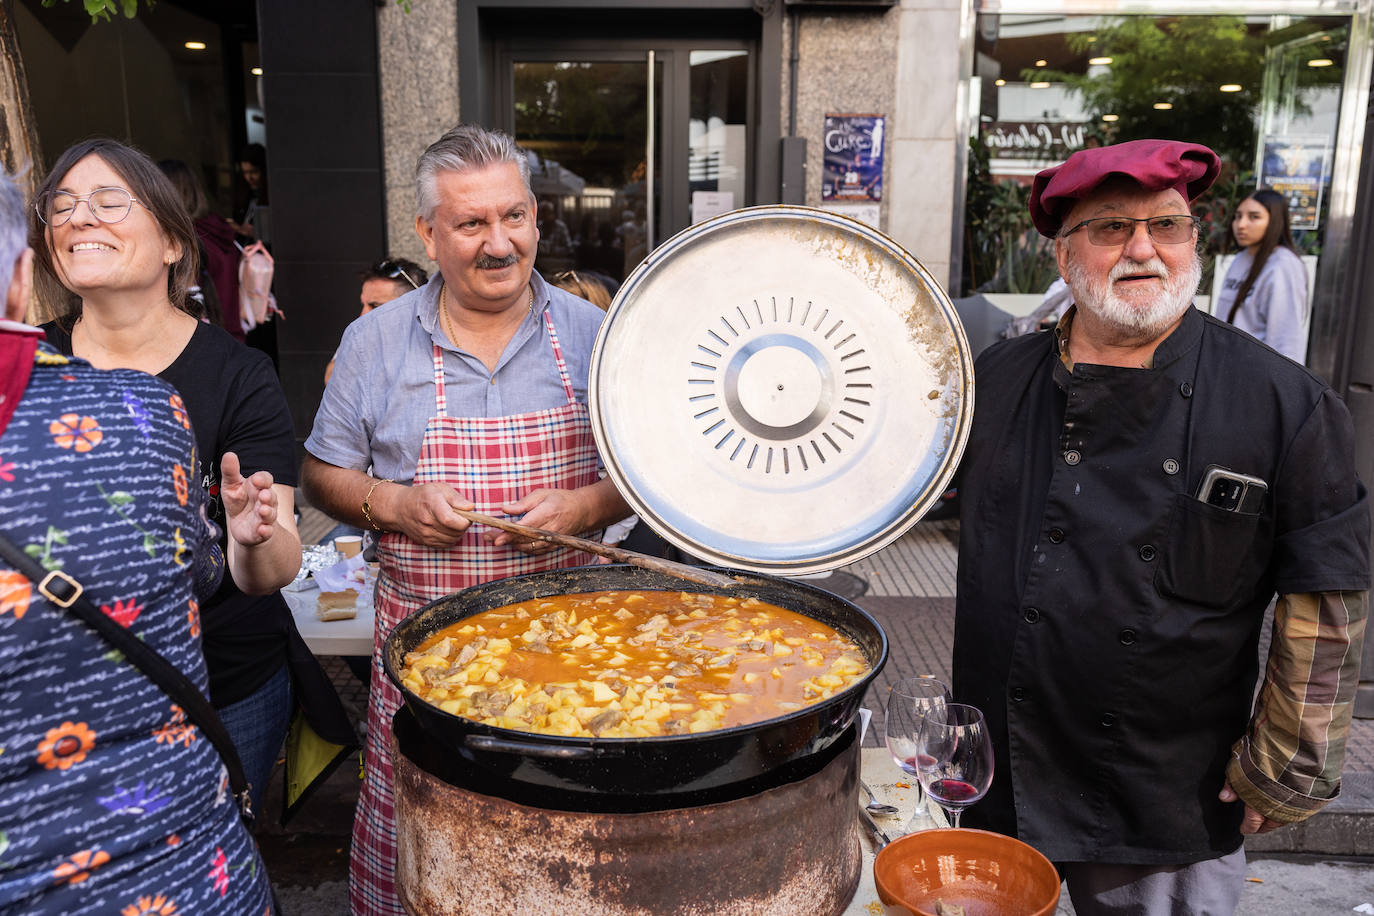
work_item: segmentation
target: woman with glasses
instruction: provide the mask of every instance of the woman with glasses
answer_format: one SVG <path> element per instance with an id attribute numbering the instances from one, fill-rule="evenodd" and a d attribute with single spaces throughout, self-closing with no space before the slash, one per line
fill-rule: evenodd
<path id="1" fill-rule="evenodd" d="M 61 155 L 36 194 L 29 232 L 46 305 L 59 316 L 44 326 L 49 341 L 64 354 L 77 356 L 102 369 L 133 368 L 162 378 L 179 391 L 170 405 L 196 437 L 200 481 L 210 497 L 210 517 L 223 528 L 220 462 L 231 451 L 244 474 L 268 473 L 277 513 L 275 526 L 256 544 L 226 543 L 232 574 L 199 611 L 212 700 L 234 741 L 259 804 L 289 723 L 294 686 L 317 733 L 339 744 L 352 743 L 351 727 L 330 683 L 296 632 L 290 611 L 278 590 L 293 579 L 301 564 L 301 547 L 293 516 L 296 469 L 294 431 L 283 391 L 267 357 L 188 313 L 186 289 L 197 277 L 196 239 L 192 223 L 174 186 L 146 155 L 115 140 L 96 139 L 79 142 Z"/>
<path id="2" fill-rule="evenodd" d="M 1214 314 L 1247 332 L 1296 362 L 1303 363 L 1306 355 L 1307 273 L 1291 237 L 1289 211 L 1284 196 L 1270 189 L 1261 187 L 1238 204 L 1231 226 L 1232 236 L 1241 249 L 1227 271 Z"/>

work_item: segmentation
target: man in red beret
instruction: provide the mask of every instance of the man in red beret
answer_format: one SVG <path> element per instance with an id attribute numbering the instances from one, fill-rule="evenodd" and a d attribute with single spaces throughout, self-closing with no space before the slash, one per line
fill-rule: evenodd
<path id="1" fill-rule="evenodd" d="M 1057 262 L 1076 302 L 1052 330 L 1001 342 L 983 353 L 976 364 L 977 404 L 961 471 L 961 533 L 954 663 L 954 698 L 983 708 L 993 733 L 997 769 L 992 789 L 964 821 L 1021 837 L 1059 864 L 1079 914 L 1231 913 L 1237 906 L 1244 875 L 1243 836 L 1303 820 L 1335 796 L 1357 681 L 1370 572 L 1368 500 L 1354 470 L 1352 425 L 1344 404 L 1323 381 L 1235 328 L 1191 307 L 1200 276 L 1196 223 L 1188 206 L 1217 175 L 1218 157 L 1200 144 L 1147 140 L 1082 151 L 1036 178 L 1029 207 L 1038 231 L 1054 239 Z M 1257 645 L 1274 595 L 1273 639 L 1257 700 Z"/>

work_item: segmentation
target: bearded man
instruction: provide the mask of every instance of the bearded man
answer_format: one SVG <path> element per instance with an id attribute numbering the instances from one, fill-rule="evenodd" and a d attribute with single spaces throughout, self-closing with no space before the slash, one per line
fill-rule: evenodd
<path id="1" fill-rule="evenodd" d="M 1352 420 L 1340 398 L 1318 378 L 1249 336 L 1191 307 L 1200 274 L 1196 224 L 1188 205 L 1210 185 L 1220 165 L 1214 152 L 1198 144 L 1145 140 L 1081 151 L 1035 178 L 1029 208 L 1038 231 L 1055 240 L 1056 259 L 1076 302 L 1052 330 L 1003 342 L 983 352 L 976 365 L 977 404 L 960 483 L 962 506 L 954 660 L 954 698 L 985 710 L 997 755 L 994 786 L 964 821 L 1020 837 L 1056 861 L 1081 914 L 1232 913 L 1245 876 L 1243 836 L 1299 821 L 1336 796 L 1358 674 L 1370 572 L 1368 495 L 1354 473 Z M 1274 594 L 1273 637 L 1257 700 L 1258 642 Z"/>

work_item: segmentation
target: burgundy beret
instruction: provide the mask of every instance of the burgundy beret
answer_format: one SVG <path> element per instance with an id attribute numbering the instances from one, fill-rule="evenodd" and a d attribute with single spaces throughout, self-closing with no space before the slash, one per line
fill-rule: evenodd
<path id="1" fill-rule="evenodd" d="M 1029 201 L 1029 208 L 1034 225 L 1043 236 L 1054 237 L 1060 231 L 1064 218 L 1076 202 L 1090 196 L 1096 188 L 1113 176 L 1125 176 L 1149 191 L 1175 188 L 1190 202 L 1202 194 L 1213 182 L 1219 172 L 1220 158 L 1206 146 L 1188 142 L 1147 139 L 1125 142 L 1110 146 L 1078 150 L 1060 165 L 1041 171 L 1035 176 Z"/>

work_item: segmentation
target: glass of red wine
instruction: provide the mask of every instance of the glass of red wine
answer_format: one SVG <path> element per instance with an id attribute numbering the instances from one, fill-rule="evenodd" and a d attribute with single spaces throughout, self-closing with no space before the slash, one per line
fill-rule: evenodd
<path id="1" fill-rule="evenodd" d="M 888 695 L 885 718 L 885 738 L 888 749 L 900 769 L 911 777 L 918 798 L 915 810 L 905 832 L 909 833 L 918 828 L 918 824 L 927 819 L 925 799 L 919 779 L 918 742 L 922 720 L 929 712 L 943 710 L 950 700 L 949 688 L 934 676 L 923 675 L 901 679 L 893 684 Z"/>
<path id="2" fill-rule="evenodd" d="M 928 795 L 945 810 L 953 827 L 958 827 L 962 810 L 984 796 L 992 783 L 994 765 L 993 750 L 987 724 L 981 711 L 970 705 L 950 703 L 923 718 L 917 741 L 920 780 Z"/>

